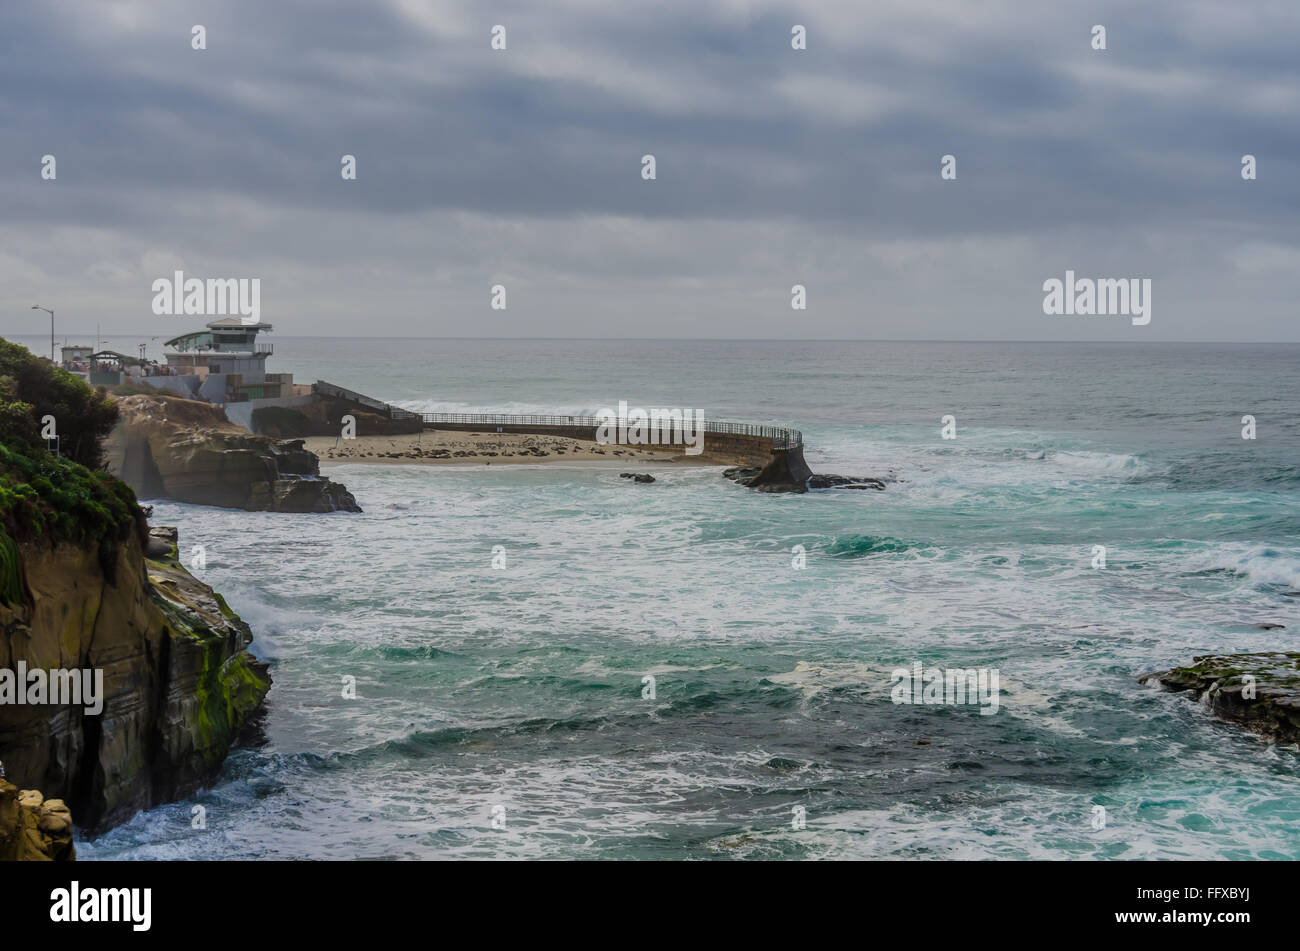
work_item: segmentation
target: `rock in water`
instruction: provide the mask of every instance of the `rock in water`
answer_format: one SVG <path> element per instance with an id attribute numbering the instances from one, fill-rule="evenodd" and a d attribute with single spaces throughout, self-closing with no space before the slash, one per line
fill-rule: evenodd
<path id="1" fill-rule="evenodd" d="M 848 477 L 831 474 L 815 474 L 809 478 L 806 486 L 810 489 L 816 489 L 839 488 L 864 490 L 868 489 L 885 490 L 885 483 L 878 479 L 862 477 Z"/>
<path id="2" fill-rule="evenodd" d="M 790 449 L 777 449 L 772 451 L 772 459 L 754 476 L 742 483 L 761 492 L 781 493 L 785 492 L 806 493 L 808 480 L 813 474 L 804 459 L 801 446 Z"/>
<path id="3" fill-rule="evenodd" d="M 134 395 L 116 399 L 122 417 L 105 442 L 106 468 L 129 484 L 141 498 L 171 498 L 185 502 L 251 510 L 291 512 L 361 511 L 354 498 L 343 486 L 319 475 L 319 459 L 306 449 L 302 439 L 281 440 L 254 435 L 227 420 L 220 406 L 167 395 Z"/>
<path id="4" fill-rule="evenodd" d="M 1300 652 L 1265 652 L 1259 653 L 1195 656 L 1192 666 L 1142 675 L 1138 682 L 1158 684 L 1168 690 L 1190 692 L 1194 699 L 1204 698 L 1211 710 L 1221 717 L 1281 744 L 1300 743 Z"/>
<path id="5" fill-rule="evenodd" d="M 803 458 L 801 449 L 774 450 L 772 462 L 763 467 L 752 466 L 732 467 L 724 470 L 723 475 L 730 480 L 763 492 L 781 492 L 804 493 L 811 489 L 827 489 L 831 488 L 884 490 L 885 484 L 881 479 L 812 473 Z"/>

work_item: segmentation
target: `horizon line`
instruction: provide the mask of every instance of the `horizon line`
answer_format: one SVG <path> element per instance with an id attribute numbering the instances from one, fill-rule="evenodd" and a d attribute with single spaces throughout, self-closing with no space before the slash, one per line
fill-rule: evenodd
<path id="1" fill-rule="evenodd" d="M 1183 345 L 1194 344 L 1239 345 L 1300 344 L 1300 339 L 1220 340 L 1066 340 L 1014 338 L 974 338 L 970 339 L 822 337 L 800 338 L 765 337 L 599 337 L 571 336 L 563 337 L 408 335 L 281 334 L 277 335 L 289 339 L 327 339 L 513 341 L 530 342 L 673 342 L 820 343 L 916 343 L 991 344 L 1004 343 Z M 99 339 L 111 337 L 144 337 L 148 340 L 164 335 L 126 332 L 101 333 Z M 27 332 L 14 334 L 0 333 L 6 339 L 23 338 L 48 339 L 48 335 Z M 66 341 L 85 334 L 55 334 Z"/>

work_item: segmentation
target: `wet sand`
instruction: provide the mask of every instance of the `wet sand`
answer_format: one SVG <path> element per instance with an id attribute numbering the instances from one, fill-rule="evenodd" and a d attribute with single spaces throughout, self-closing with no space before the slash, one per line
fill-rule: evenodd
<path id="1" fill-rule="evenodd" d="M 420 434 L 361 436 L 348 440 L 331 437 L 310 437 L 305 440 L 306 448 L 319 457 L 322 467 L 348 463 L 445 465 L 468 464 L 531 464 L 583 461 L 670 463 L 675 460 L 696 462 L 698 457 L 684 457 L 680 451 L 653 450 L 636 447 L 598 444 L 593 441 L 546 435 L 481 433 L 427 430 Z"/>

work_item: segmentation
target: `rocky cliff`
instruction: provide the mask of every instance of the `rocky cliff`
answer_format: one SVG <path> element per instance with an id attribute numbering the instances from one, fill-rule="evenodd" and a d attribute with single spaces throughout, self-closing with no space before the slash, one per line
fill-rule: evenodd
<path id="1" fill-rule="evenodd" d="M 8 781 L 66 802 L 80 827 L 99 832 L 143 809 L 190 794 L 212 778 L 238 736 L 247 729 L 271 684 L 265 666 L 247 653 L 251 630 L 210 587 L 191 576 L 176 560 L 175 530 L 154 529 L 148 537 L 137 531 L 111 546 L 36 539 L 19 543 L 12 581 L 0 606 L 0 669 L 10 670 L 103 670 L 103 709 L 95 716 L 82 704 L 0 704 L 0 755 Z M 0 817 L 8 808 L 0 793 Z M 31 823 L 19 815 L 20 829 Z"/>
<path id="2" fill-rule="evenodd" d="M 115 399 L 121 416 L 104 443 L 106 469 L 130 485 L 141 498 L 171 498 L 179 501 L 241 509 L 292 512 L 361 511 L 354 498 L 342 485 L 320 477 L 318 457 L 304 449 L 302 440 L 280 440 L 254 435 L 227 420 L 220 406 L 168 395 L 132 395 Z"/>

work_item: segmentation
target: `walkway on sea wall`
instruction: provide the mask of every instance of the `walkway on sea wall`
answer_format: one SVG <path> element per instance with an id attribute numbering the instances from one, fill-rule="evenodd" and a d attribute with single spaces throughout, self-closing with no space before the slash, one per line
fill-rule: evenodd
<path id="1" fill-rule="evenodd" d="M 395 420 L 418 421 L 425 429 L 551 435 L 594 441 L 602 420 L 596 417 L 547 415 L 416 413 L 367 397 L 362 394 L 322 381 L 316 381 L 312 391 L 320 396 L 344 401 Z M 703 461 L 721 460 L 726 462 L 761 466 L 771 462 L 779 449 L 782 456 L 797 454 L 802 459 L 802 434 L 797 430 L 752 424 L 704 420 L 703 455 L 695 457 Z M 683 453 L 680 445 L 642 446 L 637 448 Z"/>

